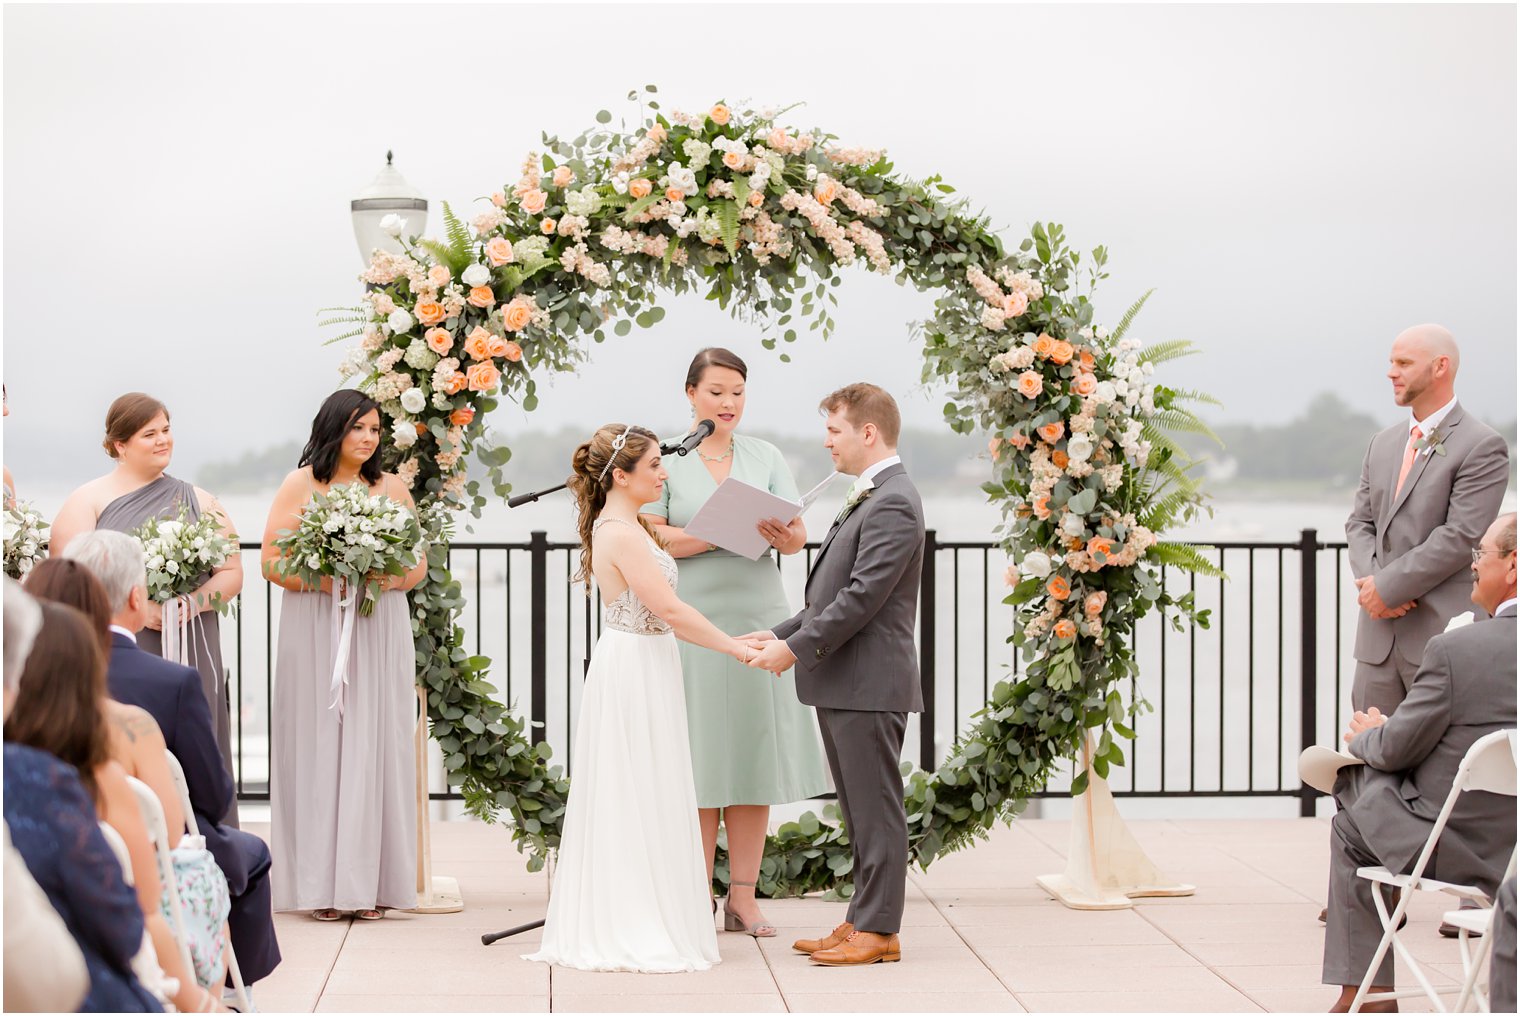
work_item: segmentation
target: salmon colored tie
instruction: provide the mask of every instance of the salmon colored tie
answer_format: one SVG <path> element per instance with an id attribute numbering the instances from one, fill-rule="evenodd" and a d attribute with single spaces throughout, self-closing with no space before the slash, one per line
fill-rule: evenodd
<path id="1" fill-rule="evenodd" d="M 1396 496 L 1400 493 L 1418 453 L 1417 445 L 1423 434 L 1418 426 L 1414 426 L 1411 431 L 1411 436 L 1403 460 L 1396 489 Z"/>

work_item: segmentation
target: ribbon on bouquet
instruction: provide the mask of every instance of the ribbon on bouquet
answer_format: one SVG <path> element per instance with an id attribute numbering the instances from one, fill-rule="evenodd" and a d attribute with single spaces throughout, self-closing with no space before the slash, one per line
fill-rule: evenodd
<path id="1" fill-rule="evenodd" d="M 332 585 L 331 644 L 335 646 L 335 654 L 329 688 L 329 709 L 335 709 L 342 718 L 344 691 L 348 682 L 348 663 L 356 615 L 358 611 L 358 594 L 363 591 L 363 585 L 352 586 L 345 580 L 335 577 Z"/>
<path id="2" fill-rule="evenodd" d="M 162 604 L 161 646 L 163 659 L 198 669 L 198 663 L 203 660 L 210 669 L 213 686 L 220 687 L 221 675 L 215 672 L 214 659 L 204 624 L 200 623 L 199 614 L 190 610 L 185 597 L 174 597 Z"/>

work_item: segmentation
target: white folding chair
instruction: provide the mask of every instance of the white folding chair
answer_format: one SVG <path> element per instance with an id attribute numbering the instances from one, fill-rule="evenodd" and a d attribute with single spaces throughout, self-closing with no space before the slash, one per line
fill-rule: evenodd
<path id="1" fill-rule="evenodd" d="M 137 778 L 128 776 L 127 781 L 133 792 L 153 846 L 163 893 L 169 904 L 171 927 L 187 972 L 193 977 L 195 968 L 189 948 L 182 908 L 168 840 L 167 824 L 161 804 L 151 788 Z"/>
<path id="2" fill-rule="evenodd" d="M 129 850 L 125 842 L 116 830 L 104 822 L 100 822 L 99 827 L 105 840 L 115 855 L 122 868 L 124 882 L 130 888 L 135 888 L 135 878 L 133 873 Z"/>
<path id="3" fill-rule="evenodd" d="M 1362 1004 L 1425 995 L 1438 1013 L 1447 1011 L 1418 962 L 1397 935 L 1397 929 L 1417 891 L 1441 892 L 1491 908 L 1493 902 L 1476 886 L 1444 882 L 1423 874 L 1462 792 L 1480 791 L 1516 797 L 1516 730 L 1500 730 L 1475 740 L 1459 765 L 1451 790 L 1410 873 L 1396 874 L 1383 867 L 1362 867 L 1356 874 L 1374 883 L 1373 900 L 1384 932 L 1349 1011 L 1359 1012 Z M 1371 992 L 1372 980 L 1390 947 L 1409 968 L 1421 987 L 1383 992 Z M 1390 915 L 1381 889 L 1385 886 L 1401 890 L 1399 902 Z"/>
<path id="4" fill-rule="evenodd" d="M 1491 1012 L 1486 989 L 1479 979 L 1492 953 L 1493 927 L 1497 910 L 1491 906 L 1486 908 L 1465 909 L 1444 913 L 1443 920 L 1459 930 L 1458 942 L 1464 970 L 1464 983 L 1455 1011 L 1465 1013 L 1470 1002 L 1476 1005 L 1474 1011 Z M 1514 876 L 1516 871 L 1516 856 L 1513 852 L 1501 884 Z M 1472 940 L 1478 936 L 1477 951 L 1473 952 Z"/>
<path id="5" fill-rule="evenodd" d="M 170 772 L 178 792 L 189 835 L 201 836 L 189 795 L 188 784 L 182 767 L 172 752 L 166 749 L 165 754 Z M 251 1006 L 248 991 L 243 981 L 229 933 L 226 939 L 224 953 L 229 975 L 234 987 L 234 1002 L 239 1012 L 250 1012 Z"/>
<path id="6" fill-rule="evenodd" d="M 130 965 L 134 974 L 144 989 L 165 1006 L 166 1011 L 173 1009 L 170 1000 L 178 990 L 179 985 L 177 980 L 166 975 L 160 966 L 151 936 L 145 929 L 138 952 L 131 958 Z M 99 827 L 106 842 L 121 865 L 124 883 L 135 891 L 135 881 L 129 849 L 123 838 L 113 827 L 102 821 Z"/>

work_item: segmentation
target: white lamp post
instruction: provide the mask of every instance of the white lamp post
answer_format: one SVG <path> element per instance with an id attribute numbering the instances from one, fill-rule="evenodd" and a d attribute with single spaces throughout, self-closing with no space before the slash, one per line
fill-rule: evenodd
<path id="1" fill-rule="evenodd" d="M 419 192 L 408 183 L 392 163 L 393 153 L 387 150 L 385 164 L 370 183 L 351 202 L 351 213 L 355 236 L 363 263 L 367 265 L 374 250 L 378 248 L 398 253 L 403 249 L 399 240 L 381 225 L 388 216 L 396 216 L 402 221 L 400 235 L 410 239 L 422 235 L 426 227 L 428 203 Z"/>
<path id="2" fill-rule="evenodd" d="M 392 152 L 387 151 L 386 164 L 351 203 L 353 227 L 362 262 L 367 265 L 376 248 L 399 253 L 403 249 L 396 235 L 384 226 L 394 225 L 386 219 L 393 215 L 401 219 L 399 235 L 410 239 L 421 235 L 426 228 L 427 202 L 394 168 Z M 417 687 L 419 710 L 415 733 L 418 868 L 417 875 L 418 902 L 412 913 L 454 913 L 464 909 L 457 878 L 433 875 L 431 865 L 428 771 L 428 737 L 426 691 Z"/>

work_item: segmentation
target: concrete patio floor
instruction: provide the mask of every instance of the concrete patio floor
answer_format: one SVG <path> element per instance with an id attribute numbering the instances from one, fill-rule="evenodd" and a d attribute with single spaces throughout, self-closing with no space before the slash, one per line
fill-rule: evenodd
<path id="1" fill-rule="evenodd" d="M 719 932 L 722 964 L 702 974 L 647 975 L 551 969 L 519 958 L 540 940 L 537 931 L 484 947 L 480 934 L 540 919 L 547 904 L 547 876 L 527 872 L 505 829 L 472 822 L 439 822 L 433 826 L 434 871 L 458 877 L 467 902 L 465 912 L 442 917 L 391 913 L 383 921 L 318 923 L 302 913 L 276 915 L 284 961 L 275 974 L 257 986 L 255 1001 L 263 1012 L 452 1011 L 837 1011 L 1030 1012 L 1325 1011 L 1337 992 L 1318 983 L 1324 930 L 1315 917 L 1323 904 L 1328 857 L 1327 819 L 1132 821 L 1133 831 L 1154 860 L 1173 877 L 1199 886 L 1194 897 L 1146 901 L 1125 912 L 1075 912 L 1049 899 L 1032 879 L 1063 869 L 1069 825 L 1061 820 L 1025 820 L 994 832 L 991 840 L 910 874 L 901 963 L 856 969 L 819 968 L 789 949 L 792 939 L 826 930 L 843 918 L 843 906 L 816 899 L 770 901 L 764 907 L 780 934 L 769 941 Z M 1416 956 L 1434 963 L 1435 976 L 1455 993 L 1461 970 L 1456 944 L 1435 934 L 1442 903 L 1429 898 L 1416 905 L 1406 934 Z M 1415 999 L 1405 1011 L 1429 1011 Z M 244 826 L 266 836 L 267 826 Z"/>

